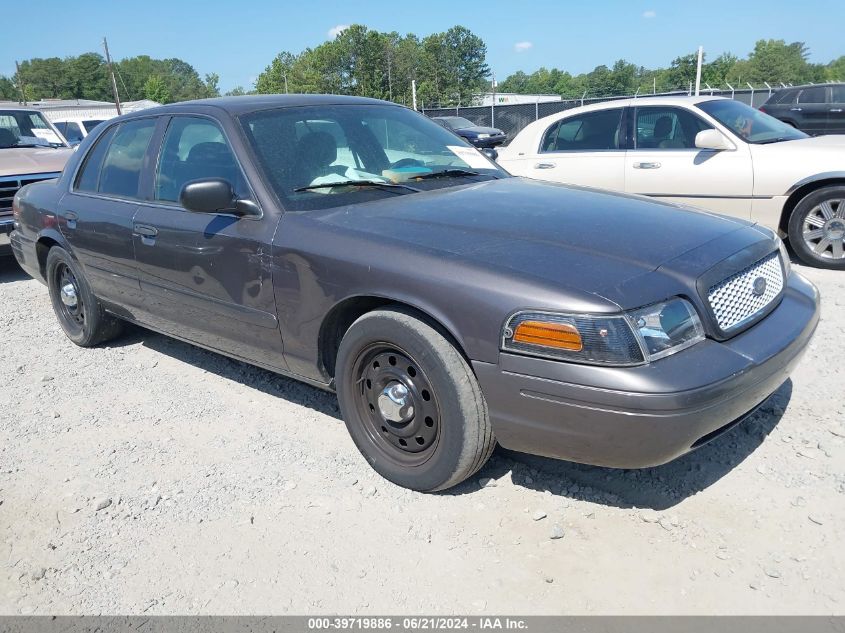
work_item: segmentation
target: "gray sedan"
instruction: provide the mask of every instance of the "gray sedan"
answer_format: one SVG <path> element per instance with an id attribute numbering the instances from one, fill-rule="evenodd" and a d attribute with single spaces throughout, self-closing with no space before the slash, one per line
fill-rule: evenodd
<path id="1" fill-rule="evenodd" d="M 335 392 L 352 439 L 375 470 L 396 484 L 430 492 L 454 486 L 479 470 L 496 446 L 587 463 L 626 468 L 660 465 L 698 447 L 739 423 L 787 379 L 818 324 L 816 288 L 793 270 L 776 234 L 753 224 L 634 197 L 511 177 L 478 151 L 425 117 L 391 103 L 347 97 L 285 95 L 218 99 L 170 105 L 120 117 L 103 124 L 83 141 L 58 180 L 25 186 L 16 197 L 12 248 L 23 269 L 46 283 L 58 321 L 71 341 L 82 346 L 104 344 L 128 321 Z"/>

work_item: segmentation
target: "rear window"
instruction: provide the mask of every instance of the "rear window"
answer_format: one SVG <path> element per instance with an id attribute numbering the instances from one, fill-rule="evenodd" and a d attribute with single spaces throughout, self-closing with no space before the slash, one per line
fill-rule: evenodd
<path id="1" fill-rule="evenodd" d="M 822 104 L 826 102 L 827 89 L 821 85 L 816 87 L 806 88 L 801 91 L 798 98 L 798 103 L 803 104 Z"/>
<path id="2" fill-rule="evenodd" d="M 97 140 L 95 145 L 88 153 L 78 177 L 75 188 L 80 191 L 89 192 L 97 192 L 100 171 L 106 151 L 108 150 L 109 144 L 118 126 L 113 126 L 108 130 Z"/>

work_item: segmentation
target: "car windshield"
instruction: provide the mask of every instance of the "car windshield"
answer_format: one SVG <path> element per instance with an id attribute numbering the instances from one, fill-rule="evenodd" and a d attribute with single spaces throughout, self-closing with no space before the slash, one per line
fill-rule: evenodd
<path id="1" fill-rule="evenodd" d="M 726 99 L 717 99 L 698 103 L 697 107 L 704 111 L 745 141 L 754 144 L 762 144 L 807 138 L 808 135 L 771 116 L 738 101 Z"/>
<path id="2" fill-rule="evenodd" d="M 240 121 L 263 170 L 287 210 L 303 210 L 326 208 L 398 195 L 415 195 L 415 189 L 428 190 L 507 176 L 505 172 L 477 150 L 424 116 L 404 107 L 387 105 L 332 105 L 294 107 L 265 110 L 242 115 Z M 413 186 L 397 188 L 379 186 L 380 183 L 407 184 Z"/>
<path id="3" fill-rule="evenodd" d="M 27 147 L 66 147 L 64 142 L 49 124 L 40 112 L 23 110 L 0 110 L 0 149 Z"/>
<path id="4" fill-rule="evenodd" d="M 448 127 L 454 130 L 467 129 L 465 128 L 474 127 L 475 124 L 465 118 L 461 117 L 444 117 L 443 119 Z"/>

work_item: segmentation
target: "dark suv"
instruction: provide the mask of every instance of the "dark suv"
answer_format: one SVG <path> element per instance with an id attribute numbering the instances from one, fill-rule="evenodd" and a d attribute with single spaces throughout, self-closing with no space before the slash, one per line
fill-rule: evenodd
<path id="1" fill-rule="evenodd" d="M 845 134 L 845 84 L 818 84 L 783 89 L 776 92 L 761 106 L 760 110 L 809 134 Z"/>

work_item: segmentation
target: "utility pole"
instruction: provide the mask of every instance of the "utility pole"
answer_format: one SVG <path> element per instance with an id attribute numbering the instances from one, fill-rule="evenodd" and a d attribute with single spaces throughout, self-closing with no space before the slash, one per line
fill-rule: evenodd
<path id="1" fill-rule="evenodd" d="M 701 64 L 704 60 L 704 47 L 699 45 L 698 50 L 698 64 L 695 69 L 695 96 L 697 97 L 699 92 L 701 89 Z"/>
<path id="2" fill-rule="evenodd" d="M 122 114 L 121 106 L 119 98 L 118 90 L 113 69 L 106 38 L 104 36 L 103 41 L 104 49 L 112 86 L 115 104 L 118 116 Z"/>
<path id="3" fill-rule="evenodd" d="M 495 113 L 496 91 L 497 86 L 495 78 L 495 74 L 492 74 L 492 80 L 491 84 L 492 90 L 491 116 L 491 127 L 495 127 Z"/>
<path id="4" fill-rule="evenodd" d="M 703 52 L 703 47 L 699 46 L 698 50 L 697 63 L 696 77 L 695 86 L 695 96 L 699 96 L 700 92 L 701 76 L 702 72 Z"/>
<path id="5" fill-rule="evenodd" d="M 19 62 L 15 61 L 16 67 L 16 82 L 20 93 L 22 105 L 25 106 L 27 105 L 25 86 L 20 70 Z"/>

